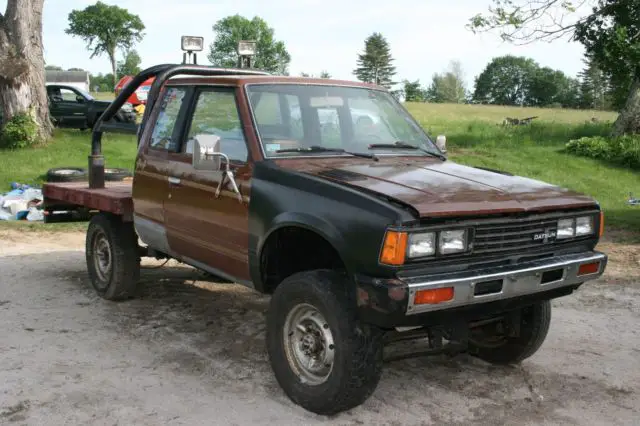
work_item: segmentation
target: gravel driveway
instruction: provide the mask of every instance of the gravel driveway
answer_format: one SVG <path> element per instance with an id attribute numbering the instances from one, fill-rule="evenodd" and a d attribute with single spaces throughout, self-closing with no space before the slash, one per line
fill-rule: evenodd
<path id="1" fill-rule="evenodd" d="M 268 424 L 272 425 L 351 424 L 365 425 L 534 424 L 639 424 L 640 412 L 640 248 L 604 242 L 599 249 L 611 254 L 610 267 L 602 280 L 587 285 L 573 295 L 555 301 L 550 334 L 540 351 L 518 368 L 494 367 L 466 356 L 421 358 L 389 364 L 374 395 L 364 405 L 331 419 L 311 414 L 291 403 L 281 391 L 271 373 L 264 346 L 264 316 L 268 299 L 240 286 L 203 282 L 199 273 L 171 261 L 164 268 L 143 270 L 144 289 L 142 298 L 118 304 L 97 298 L 87 279 L 83 254 L 84 236 L 78 233 L 46 234 L 1 231 L 0 236 L 0 423 L 34 425 L 90 424 L 95 425 L 227 425 Z M 156 267 L 160 262 L 144 261 L 145 268 Z"/>

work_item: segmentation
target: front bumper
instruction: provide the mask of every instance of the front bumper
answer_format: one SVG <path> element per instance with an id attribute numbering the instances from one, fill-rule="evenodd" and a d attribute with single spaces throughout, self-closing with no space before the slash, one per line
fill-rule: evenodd
<path id="1" fill-rule="evenodd" d="M 459 306 L 483 303 L 565 287 L 573 286 L 582 282 L 595 279 L 603 274 L 607 261 L 607 257 L 604 253 L 592 252 L 584 254 L 574 254 L 529 262 L 523 265 L 491 268 L 483 270 L 437 276 L 416 277 L 404 280 L 408 287 L 409 297 L 405 314 L 409 315 L 451 308 Z M 453 299 L 444 302 L 433 304 L 415 304 L 416 293 L 423 290 L 428 290 L 453 287 Z M 594 271 L 579 276 L 580 266 L 598 262 L 598 268 Z"/>
<path id="2" fill-rule="evenodd" d="M 562 255 L 516 264 L 486 268 L 480 268 L 448 273 L 413 276 L 387 280 L 355 278 L 357 282 L 359 311 L 364 319 L 381 326 L 397 326 L 448 322 L 452 318 L 471 317 L 496 313 L 538 300 L 549 299 L 569 294 L 583 283 L 600 277 L 604 272 L 608 259 L 605 254 L 593 251 Z M 453 297 L 445 302 L 416 304 L 416 296 L 421 291 L 445 288 L 453 288 Z M 597 267 L 585 274 L 579 275 L 580 266 L 597 263 Z"/>

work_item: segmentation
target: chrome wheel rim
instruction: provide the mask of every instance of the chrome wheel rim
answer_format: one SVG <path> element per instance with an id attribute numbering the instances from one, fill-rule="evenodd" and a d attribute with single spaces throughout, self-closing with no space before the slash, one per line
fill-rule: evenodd
<path id="1" fill-rule="evenodd" d="M 333 337 L 329 326 L 323 315 L 314 307 L 308 304 L 298 304 L 290 311 L 285 320 L 284 329 L 284 346 L 288 362 L 294 372 L 304 384 L 317 385 L 324 383 L 328 378 L 333 368 L 335 349 Z"/>
<path id="2" fill-rule="evenodd" d="M 106 283 L 110 274 L 112 265 L 111 247 L 106 235 L 102 232 L 100 232 L 94 237 L 93 246 L 93 252 L 94 268 L 98 277 L 101 281 Z"/>

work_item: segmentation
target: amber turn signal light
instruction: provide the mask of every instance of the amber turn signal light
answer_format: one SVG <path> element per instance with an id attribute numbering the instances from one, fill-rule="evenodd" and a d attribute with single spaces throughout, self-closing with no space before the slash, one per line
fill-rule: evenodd
<path id="1" fill-rule="evenodd" d="M 599 230 L 599 237 L 602 237 L 604 232 L 604 215 L 603 211 L 600 211 Z"/>
<path id="2" fill-rule="evenodd" d="M 579 268 L 577 275 L 578 276 L 588 275 L 593 274 L 598 272 L 600 268 L 600 262 L 594 262 L 592 263 L 582 264 Z"/>
<path id="3" fill-rule="evenodd" d="M 431 304 L 436 304 L 452 300 L 454 296 L 454 287 L 445 287 L 447 288 L 442 288 L 417 291 L 414 298 L 414 305 Z"/>
<path id="4" fill-rule="evenodd" d="M 405 256 L 407 245 L 408 236 L 406 232 L 386 231 L 385 238 L 380 257 L 380 262 L 389 265 L 402 265 L 405 260 Z"/>

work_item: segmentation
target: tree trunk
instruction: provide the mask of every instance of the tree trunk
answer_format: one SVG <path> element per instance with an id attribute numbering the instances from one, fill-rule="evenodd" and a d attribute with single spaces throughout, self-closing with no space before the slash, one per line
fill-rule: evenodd
<path id="1" fill-rule="evenodd" d="M 115 92 L 115 87 L 117 83 L 117 74 L 116 76 L 117 71 L 117 67 L 115 55 L 115 52 L 111 53 L 110 51 L 109 55 L 110 63 L 111 61 L 113 80 L 113 84 L 111 92 Z"/>
<path id="2" fill-rule="evenodd" d="M 8 0 L 5 15 L 0 15 L 0 99 L 3 115 L 3 123 L 17 114 L 26 112 L 31 114 L 38 126 L 39 132 L 38 136 L 41 141 L 45 142 L 51 137 L 53 129 L 49 114 L 49 107 L 46 93 L 42 35 L 42 14 L 44 0 Z"/>
<path id="3" fill-rule="evenodd" d="M 612 133 L 613 136 L 621 136 L 625 134 L 640 134 L 640 74 L 637 73 L 635 77 L 632 85 L 625 105 L 614 124 L 614 127 Z"/>

